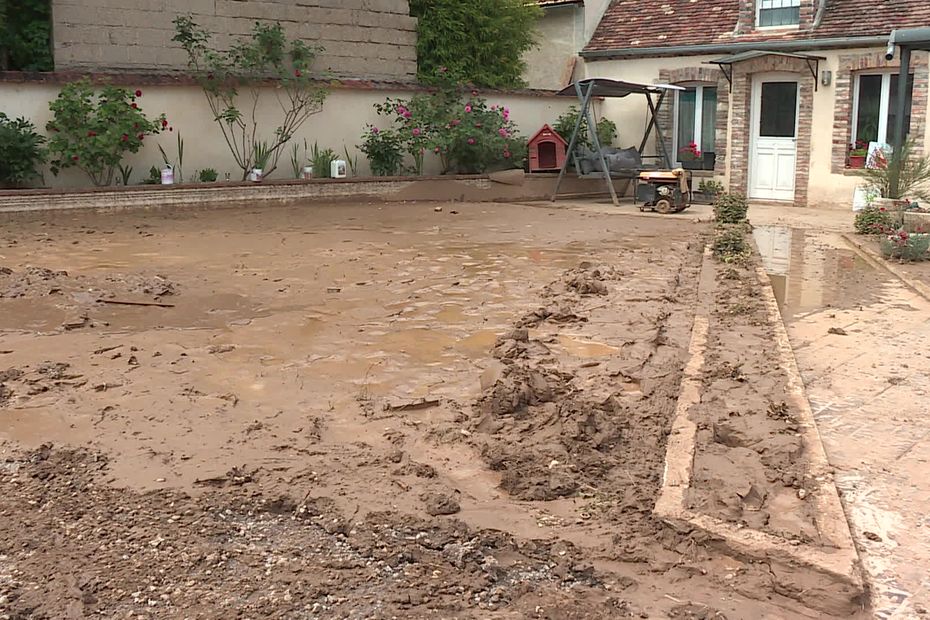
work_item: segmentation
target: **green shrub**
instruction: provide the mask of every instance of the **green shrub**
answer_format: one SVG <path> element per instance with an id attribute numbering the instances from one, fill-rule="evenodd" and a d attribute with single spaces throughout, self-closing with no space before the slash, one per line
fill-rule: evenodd
<path id="1" fill-rule="evenodd" d="M 212 168 L 207 168 L 200 171 L 198 175 L 200 182 L 207 183 L 211 183 L 217 181 L 218 178 L 218 174 L 216 170 Z"/>
<path id="2" fill-rule="evenodd" d="M 51 22 L 52 3 L 48 0 L 2 0 L 0 4 L 0 70 L 27 71 L 52 71 L 54 67 L 51 38 Z"/>
<path id="3" fill-rule="evenodd" d="M 404 143 L 397 131 L 390 129 L 381 129 L 369 125 L 362 137 L 362 144 L 358 147 L 367 157 L 372 174 L 376 176 L 395 176 L 401 171 L 403 164 L 404 150 Z"/>
<path id="4" fill-rule="evenodd" d="M 894 218 L 884 207 L 880 207 L 868 206 L 856 213 L 854 224 L 855 233 L 865 235 L 880 234 L 893 226 Z"/>
<path id="5" fill-rule="evenodd" d="M 917 261 L 930 259 L 930 234 L 924 233 L 910 233 L 903 229 L 891 232 L 880 240 L 880 248 L 882 255 L 886 258 L 892 258 L 903 261 Z"/>
<path id="6" fill-rule="evenodd" d="M 552 128 L 567 142 L 569 142 L 580 113 L 577 107 L 573 105 L 563 114 L 559 116 Z M 611 146 L 617 134 L 617 128 L 614 122 L 605 118 L 596 121 L 598 141 L 602 147 Z M 577 142 L 577 146 L 589 148 L 593 146 L 590 141 L 587 118 L 582 118 Z"/>
<path id="7" fill-rule="evenodd" d="M 723 183 L 713 180 L 701 180 L 698 186 L 698 191 L 704 194 L 715 198 L 725 191 Z"/>
<path id="8" fill-rule="evenodd" d="M 480 87 L 501 88 L 524 87 L 523 75 L 525 66 L 522 55 L 536 44 L 536 25 L 543 12 L 535 3 L 522 0 L 410 0 L 410 15 L 417 18 L 417 44 L 418 78 L 425 83 L 436 83 L 450 77 L 460 83 L 469 83 Z"/>
<path id="9" fill-rule="evenodd" d="M 746 198 L 743 194 L 722 192 L 718 194 L 714 202 L 713 209 L 715 218 L 719 224 L 738 224 L 746 221 L 748 209 L 748 203 Z"/>
<path id="10" fill-rule="evenodd" d="M 520 167 L 526 155 L 526 140 L 519 135 L 508 108 L 495 104 L 490 104 L 475 90 L 470 90 L 470 96 L 463 97 L 460 89 L 451 81 L 445 81 L 440 89 L 428 94 L 419 94 L 409 99 L 388 99 L 375 107 L 379 114 L 393 119 L 391 133 L 383 136 L 388 129 L 382 129 L 372 137 L 371 128 L 363 138 L 384 149 L 383 157 L 387 162 L 397 139 L 402 144 L 401 150 L 411 156 L 414 162 L 413 173 L 419 173 L 422 169 L 424 153 L 431 152 L 440 158 L 443 172 L 482 173 L 494 167 Z"/>
<path id="11" fill-rule="evenodd" d="M 715 231 L 712 247 L 713 255 L 724 263 L 737 263 L 745 261 L 751 255 L 751 250 L 746 238 L 746 226 L 742 224 L 719 226 Z"/>
<path id="12" fill-rule="evenodd" d="M 23 187 L 36 180 L 42 179 L 39 169 L 46 159 L 44 144 L 46 140 L 44 136 L 36 133 L 34 125 L 24 118 L 10 119 L 0 111 L 0 187 L 9 188 L 16 188 Z"/>
<path id="13" fill-rule="evenodd" d="M 51 156 L 51 171 L 56 175 L 63 169 L 74 167 L 84 171 L 96 186 L 112 185 L 116 171 L 126 153 L 135 153 L 140 150 L 145 136 L 159 133 L 168 124 L 163 114 L 154 120 L 148 120 L 136 101 L 143 95 L 141 90 L 132 91 L 114 86 L 103 86 L 98 94 L 87 79 L 64 85 L 57 98 L 48 105 L 54 116 L 45 128 L 51 132 L 48 149 Z"/>

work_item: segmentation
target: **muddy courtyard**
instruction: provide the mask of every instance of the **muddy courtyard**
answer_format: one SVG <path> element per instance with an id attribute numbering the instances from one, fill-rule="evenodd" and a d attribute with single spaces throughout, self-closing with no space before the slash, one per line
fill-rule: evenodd
<path id="1" fill-rule="evenodd" d="M 245 208 L 5 216 L 0 238 L 0 618 L 621 618 L 859 618 L 860 609 L 819 610 L 804 589 L 785 587 L 766 562 L 727 555 L 706 534 L 665 525 L 651 513 L 662 483 L 666 444 L 687 358 L 708 226 L 681 219 L 590 214 L 542 207 L 495 204 L 411 204 Z M 700 441 L 711 446 L 697 461 L 701 476 L 722 488 L 714 463 L 737 463 L 733 449 L 755 456 L 758 478 L 744 494 L 696 493 L 692 502 L 736 521 L 816 542 L 809 520 L 775 522 L 802 487 L 803 454 L 792 439 L 790 464 L 765 459 L 774 451 L 738 444 L 739 424 L 715 420 Z M 737 386 L 725 407 L 754 407 L 772 433 L 788 438 L 792 421 L 779 402 L 752 401 L 761 389 L 781 390 L 770 362 L 745 362 L 767 350 L 764 325 L 754 312 L 752 284 L 731 268 L 721 275 L 720 303 L 742 318 L 711 323 L 711 341 L 726 344 L 706 385 Z"/>

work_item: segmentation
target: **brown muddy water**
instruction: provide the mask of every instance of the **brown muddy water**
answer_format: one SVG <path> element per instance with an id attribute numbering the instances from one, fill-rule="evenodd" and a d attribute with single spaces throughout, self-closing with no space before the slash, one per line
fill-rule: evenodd
<path id="1" fill-rule="evenodd" d="M 818 618 L 802 598 L 779 592 L 767 567 L 718 554 L 697 535 L 672 531 L 651 517 L 688 340 L 705 226 L 671 219 L 600 215 L 544 207 L 458 204 L 361 205 L 55 214 L 6 217 L 0 235 L 0 426 L 6 495 L 0 504 L 0 539 L 4 548 L 25 550 L 0 557 L 0 603 L 27 618 L 139 613 L 151 617 L 228 617 L 235 612 L 261 617 Z"/>

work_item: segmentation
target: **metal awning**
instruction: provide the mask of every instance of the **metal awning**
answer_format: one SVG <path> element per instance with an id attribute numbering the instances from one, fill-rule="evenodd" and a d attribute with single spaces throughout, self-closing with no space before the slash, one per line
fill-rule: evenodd
<path id="1" fill-rule="evenodd" d="M 665 84 L 646 84 L 602 78 L 581 79 L 575 84 L 570 85 L 557 93 L 558 96 L 569 96 L 574 97 L 578 96 L 578 86 L 593 97 L 623 97 L 633 94 L 662 93 L 669 90 L 685 90 L 683 87 Z"/>
<path id="2" fill-rule="evenodd" d="M 718 66 L 726 78 L 732 92 L 732 65 L 737 63 L 767 56 L 776 56 L 799 59 L 805 61 L 814 79 L 814 90 L 818 91 L 818 82 L 819 62 L 827 59 L 823 57 L 799 53 L 759 50 L 751 50 L 734 54 L 704 63 Z"/>

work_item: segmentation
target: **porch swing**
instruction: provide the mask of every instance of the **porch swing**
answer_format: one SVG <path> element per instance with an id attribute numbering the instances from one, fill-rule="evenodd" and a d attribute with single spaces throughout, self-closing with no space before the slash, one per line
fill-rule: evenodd
<path id="1" fill-rule="evenodd" d="M 672 175 L 672 159 L 666 148 L 664 137 L 657 115 L 667 94 L 672 91 L 685 90 L 678 86 L 662 84 L 650 85 L 603 78 L 590 78 L 577 81 L 559 92 L 557 96 L 576 96 L 579 102 L 580 110 L 567 149 L 568 156 L 563 163 L 551 200 L 556 202 L 569 162 L 573 162 L 579 177 L 604 178 L 614 205 L 619 206 L 619 199 L 613 185 L 613 178 L 625 179 L 629 182 L 637 182 L 644 171 L 658 171 L 662 169 Z M 636 151 L 639 160 L 632 165 L 621 165 L 620 158 L 605 154 L 596 132 L 596 118 L 591 105 L 594 98 L 621 98 L 633 94 L 645 95 L 649 113 L 648 121 L 640 144 Z M 581 129 L 582 119 L 587 120 L 588 138 L 594 149 L 589 155 L 578 148 Z M 644 155 L 649 136 L 654 133 L 659 153 Z M 582 170 L 582 161 L 587 161 L 594 169 L 586 172 Z M 642 163 L 646 159 L 657 160 L 655 165 L 647 166 Z M 611 171 L 611 163 L 615 164 Z"/>

